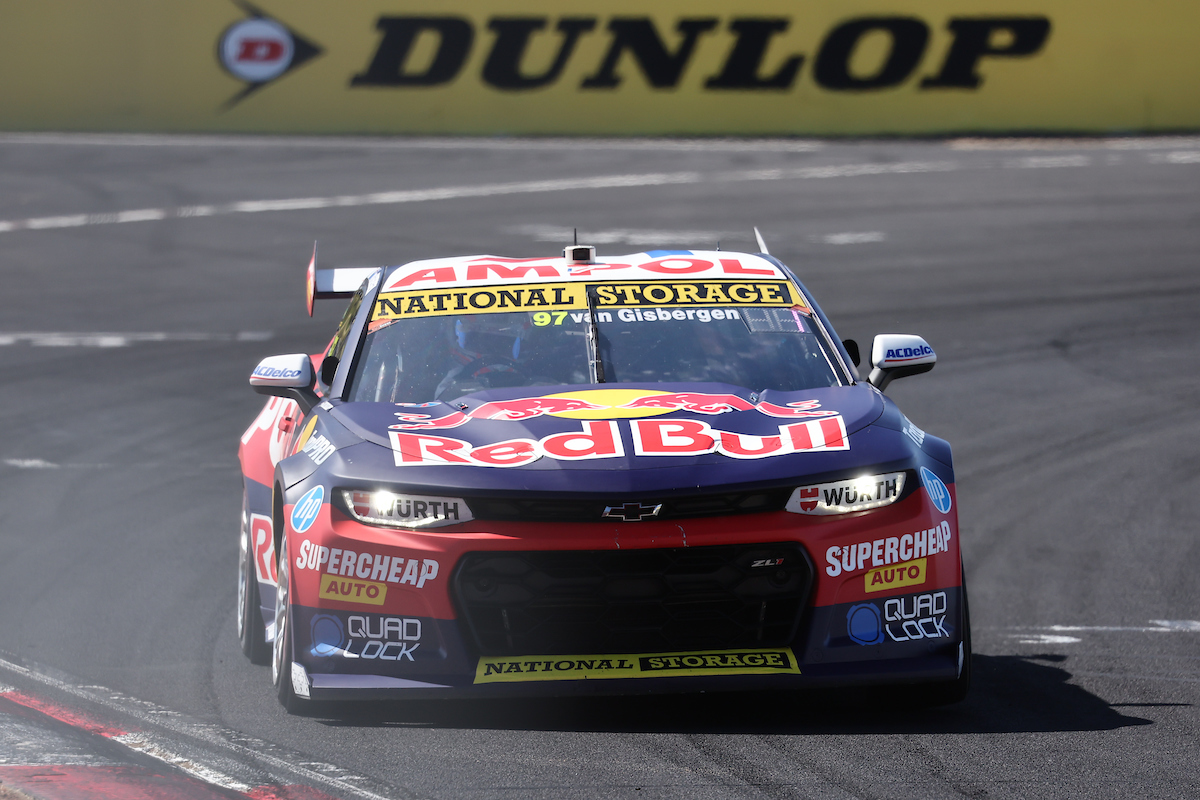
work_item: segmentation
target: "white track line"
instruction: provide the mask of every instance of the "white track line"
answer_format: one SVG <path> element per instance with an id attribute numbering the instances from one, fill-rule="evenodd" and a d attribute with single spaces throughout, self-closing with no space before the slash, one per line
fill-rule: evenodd
<path id="1" fill-rule="evenodd" d="M 1021 627 L 1001 629 L 1016 632 L 1003 634 L 1022 644 L 1072 644 L 1082 641 L 1078 637 L 1065 635 L 1071 633 L 1112 632 L 1159 633 L 1200 633 L 1200 621 L 1192 620 L 1149 620 L 1151 626 L 1073 626 L 1061 625 Z"/>
<path id="2" fill-rule="evenodd" d="M 850 232 L 830 234 L 812 237 L 812 240 L 826 244 L 839 246 L 883 242 L 886 238 L 886 234 L 879 231 L 869 232 Z"/>
<path id="3" fill-rule="evenodd" d="M 769 181 L 814 180 L 892 174 L 914 174 L 995 168 L 991 163 L 965 164 L 954 161 L 913 161 L 893 163 L 865 163 L 810 167 L 727 171 L 708 173 L 694 171 L 627 174 L 390 191 L 365 194 L 250 200 L 219 204 L 137 209 L 103 213 L 84 213 L 0 221 L 0 233 L 20 231 L 46 230 L 229 215 L 433 202 L 447 200 L 640 187 Z M 1088 155 L 1031 156 L 1007 160 L 1001 165 L 1007 168 L 1030 169 L 1085 167 L 1095 163 Z M 1176 151 L 1166 154 L 1149 154 L 1155 162 L 1179 165 L 1200 163 L 1200 151 Z"/>
<path id="4" fill-rule="evenodd" d="M 1073 149 L 1146 150 L 1200 146 L 1200 138 L 1192 137 L 1128 137 L 1106 138 L 1065 138 L 1051 137 L 989 138 L 963 138 L 952 140 L 948 143 L 951 150 L 968 151 L 1062 150 Z"/>
<path id="5" fill-rule="evenodd" d="M 1074 631 L 1093 632 L 1200 632 L 1200 622 L 1191 620 L 1151 620 L 1152 627 L 1126 626 L 1071 626 L 1055 625 L 1037 629 L 1042 630 L 1070 632 Z"/>
<path id="6" fill-rule="evenodd" d="M 495 197 L 512 195 L 691 184 L 823 179 L 892 174 L 907 174 L 952 171 L 963 167 L 955 162 L 900 162 L 896 163 L 871 163 L 784 169 L 750 170 L 704 173 L 692 171 L 599 176 L 381 192 L 357 195 L 324 196 L 244 201 L 223 204 L 146 209 L 96 214 L 79 214 L 0 221 L 0 233 L 27 230 L 43 230 L 240 214 L 431 202 L 442 200 Z"/>
<path id="7" fill-rule="evenodd" d="M 157 738 L 139 733 L 131 733 L 109 737 L 110 739 L 183 771 L 201 781 L 234 791 L 244 793 L 251 791 L 253 787 L 217 770 L 207 766 L 191 757 L 179 755 L 161 744 Z"/>
<path id="8" fill-rule="evenodd" d="M 149 332 L 125 333 L 102 332 L 94 333 L 62 332 L 0 332 L 0 346 L 8 346 L 23 343 L 44 347 L 71 347 L 75 346 L 109 348 L 126 346 L 136 343 L 161 342 L 198 342 L 221 341 L 252 342 L 268 341 L 274 336 L 272 331 L 242 331 L 232 334 Z"/>
<path id="9" fill-rule="evenodd" d="M 1200 163 L 1200 150 L 1187 150 L 1183 151 L 1175 151 L 1167 153 L 1155 153 L 1150 155 L 1149 158 L 1152 162 L 1158 163 L 1177 164 L 1191 164 Z"/>
<path id="10" fill-rule="evenodd" d="M 16 674 L 132 718 L 145 726 L 165 729 L 229 752 L 241 763 L 261 762 L 279 773 L 297 777 L 311 784 L 326 786 L 336 792 L 370 800 L 388 800 L 387 796 L 356 786 L 352 782 L 373 782 L 367 778 L 327 763 L 315 761 L 298 762 L 272 755 L 268 743 L 217 725 L 187 721 L 177 712 L 149 702 L 126 696 L 102 686 L 81 686 L 0 658 L 0 669 Z M 206 774 L 218 780 L 228 780 L 240 787 L 237 791 L 248 791 L 250 787 L 191 756 L 179 755 L 185 742 L 171 742 L 168 746 L 162 738 L 142 733 L 128 735 L 128 746 L 182 768 L 182 763 L 171 759 L 181 759 L 192 766 L 191 774 L 207 782 Z M 119 742 L 123 737 L 111 737 Z"/>
<path id="11" fill-rule="evenodd" d="M 1035 156 L 1011 160 L 1005 163 L 1006 168 L 1032 169 L 1086 167 L 1092 163 L 1091 157 L 1084 155 L 1064 155 L 1060 156 Z"/>
<path id="12" fill-rule="evenodd" d="M 1009 638 L 1015 638 L 1018 644 L 1072 644 L 1080 642 L 1080 638 L 1069 636 L 1046 634 L 1031 633 L 1027 634 L 1008 634 Z"/>
<path id="13" fill-rule="evenodd" d="M 594 230 L 578 229 L 579 240 L 597 245 L 621 244 L 662 246 L 674 244 L 688 244 L 701 241 L 710 242 L 737 236 L 741 232 L 706 230 L 680 230 L 616 228 Z M 571 239 L 575 232 L 573 228 L 546 224 L 528 224 L 508 228 L 513 233 L 531 237 L 538 242 L 559 242 Z"/>

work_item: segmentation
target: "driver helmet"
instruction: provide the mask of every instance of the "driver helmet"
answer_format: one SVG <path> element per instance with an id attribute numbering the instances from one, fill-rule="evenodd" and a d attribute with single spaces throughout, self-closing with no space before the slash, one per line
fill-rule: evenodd
<path id="1" fill-rule="evenodd" d="M 455 319 L 454 334 L 457 354 L 462 363 L 493 357 L 515 360 L 519 359 L 522 340 L 532 328 L 526 314 L 507 314 L 479 314 Z"/>

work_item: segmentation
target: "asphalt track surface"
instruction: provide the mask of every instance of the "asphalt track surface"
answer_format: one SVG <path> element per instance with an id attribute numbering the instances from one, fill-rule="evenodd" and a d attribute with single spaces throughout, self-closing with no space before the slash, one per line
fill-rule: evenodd
<path id="1" fill-rule="evenodd" d="M 1185 797 L 1200 794 L 1200 590 L 1200 139 L 876 142 L 571 142 L 0 136 L 0 361 L 5 387 L 0 462 L 0 681 L 119 722 L 133 720 L 183 752 L 208 753 L 231 774 L 249 770 L 342 797 L 487 798 L 702 798 Z M 343 719 L 287 717 L 271 693 L 268 671 L 243 660 L 235 636 L 236 533 L 240 494 L 235 444 L 261 403 L 245 381 L 260 356 L 321 348 L 343 308 L 326 301 L 310 321 L 303 311 L 302 274 L 315 238 L 325 266 L 378 264 L 466 252 L 522 256 L 558 253 L 574 228 L 603 255 L 684 246 L 753 249 L 752 225 L 813 290 L 841 334 L 866 345 L 877 332 L 919 332 L 938 350 L 937 369 L 888 388 L 915 424 L 952 442 L 975 639 L 975 687 L 966 703 L 934 711 L 904 708 L 904 692 L 820 697 L 709 695 L 681 698 L 412 704 L 366 708 Z"/>

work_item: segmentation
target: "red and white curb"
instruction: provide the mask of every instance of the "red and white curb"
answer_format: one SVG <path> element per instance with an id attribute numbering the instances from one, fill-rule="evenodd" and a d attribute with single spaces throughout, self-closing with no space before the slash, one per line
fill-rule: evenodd
<path id="1" fill-rule="evenodd" d="M 254 800 L 332 800 L 338 798 L 377 800 L 414 797 L 410 791 L 379 784 L 368 778 L 218 725 L 191 720 L 174 711 L 103 687 L 79 683 L 0 658 L 0 674 L 8 673 L 14 683 L 37 683 L 48 689 L 47 695 L 66 694 L 66 702 L 58 702 L 43 694 L 0 683 L 0 716 L 14 704 L 66 725 L 75 734 L 99 736 L 126 749 L 132 763 L 147 763 L 147 758 L 163 764 L 212 790 L 208 795 L 198 785 L 188 792 L 161 787 L 149 793 L 129 777 L 130 766 L 114 766 L 113 758 L 77 759 L 56 771 L 45 761 L 15 766 L 12 758 L 0 759 L 0 798 L 5 788 L 15 788 L 33 798 L 88 797 L 245 797 Z M 73 706 L 72 698 L 112 713 L 133 724 L 113 722 Z M 75 792 L 57 790 L 50 779 L 56 776 L 76 787 Z M 22 784 L 21 776 L 34 774 L 45 791 Z M 105 793 L 101 786 L 118 779 L 124 790 Z M 141 770 L 144 781 L 160 781 L 167 779 Z M 98 784 L 87 790 L 77 788 L 90 778 Z"/>

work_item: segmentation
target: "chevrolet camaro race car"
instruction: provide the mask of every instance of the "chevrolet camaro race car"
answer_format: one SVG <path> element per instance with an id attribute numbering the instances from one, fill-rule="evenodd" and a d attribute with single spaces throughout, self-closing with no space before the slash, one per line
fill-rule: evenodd
<path id="1" fill-rule="evenodd" d="M 349 297 L 349 307 L 323 354 L 267 357 L 251 374 L 250 384 L 270 399 L 240 441 L 244 486 L 238 590 L 238 630 L 244 652 L 255 663 L 269 663 L 280 701 L 292 712 L 320 700 L 671 692 L 903 684 L 908 698 L 933 705 L 961 700 L 970 682 L 970 638 L 950 445 L 914 426 L 882 392 L 892 379 L 930 370 L 937 357 L 920 336 L 885 333 L 874 338 L 869 379 L 858 378 L 858 346 L 838 339 L 827 317 L 794 274 L 771 255 L 665 249 L 597 259 L 593 247 L 571 246 L 561 258 L 454 257 L 369 269 L 316 270 L 316 248 L 308 272 L 309 314 L 315 298 Z"/>

